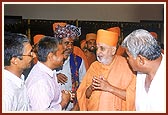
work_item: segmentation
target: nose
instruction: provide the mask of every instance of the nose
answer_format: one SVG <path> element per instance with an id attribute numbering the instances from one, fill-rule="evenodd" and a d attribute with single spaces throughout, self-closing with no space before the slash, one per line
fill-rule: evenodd
<path id="1" fill-rule="evenodd" d="M 73 48 L 73 45 L 74 44 L 70 43 L 66 46 L 71 49 Z"/>
<path id="2" fill-rule="evenodd" d="M 92 46 L 96 46 L 96 43 L 94 42 L 91 43 Z"/>

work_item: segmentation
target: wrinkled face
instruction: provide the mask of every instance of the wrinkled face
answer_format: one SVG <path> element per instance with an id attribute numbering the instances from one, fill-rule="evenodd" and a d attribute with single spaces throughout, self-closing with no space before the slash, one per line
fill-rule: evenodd
<path id="1" fill-rule="evenodd" d="M 67 56 L 68 57 L 73 51 L 74 44 L 73 46 L 74 42 L 75 41 L 71 38 L 63 38 L 62 40 L 62 44 L 64 51 L 65 56 Z"/>
<path id="2" fill-rule="evenodd" d="M 109 65 L 112 61 L 113 56 L 115 53 L 113 47 L 111 47 L 105 44 L 101 43 L 97 43 L 97 49 L 96 53 L 97 55 L 97 59 L 99 62 L 104 64 L 105 65 Z"/>
<path id="3" fill-rule="evenodd" d="M 32 52 L 32 45 L 31 47 L 30 43 L 24 43 L 24 51 L 22 57 L 21 55 L 22 59 L 21 59 L 17 62 L 18 64 L 17 65 L 18 67 L 23 69 L 23 70 L 31 67 L 31 65 L 33 61 L 33 59 L 35 56 L 34 52 Z"/>
<path id="4" fill-rule="evenodd" d="M 129 52 L 130 51 L 126 50 L 126 55 L 127 53 L 126 58 L 129 64 L 133 71 L 137 71 L 138 70 L 138 66 L 137 61 Z"/>
<path id="5" fill-rule="evenodd" d="M 63 65 L 64 61 L 64 50 L 62 45 L 58 45 L 58 49 L 53 56 L 53 61 L 55 68 L 57 68 Z"/>
<path id="6" fill-rule="evenodd" d="M 91 52 L 95 52 L 96 48 L 96 40 L 92 39 L 88 41 L 87 42 L 87 49 Z"/>

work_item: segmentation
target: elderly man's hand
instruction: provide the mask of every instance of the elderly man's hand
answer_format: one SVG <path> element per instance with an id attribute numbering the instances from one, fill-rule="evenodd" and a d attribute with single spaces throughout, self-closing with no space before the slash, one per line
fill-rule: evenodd
<path id="1" fill-rule="evenodd" d="M 102 77 L 98 78 L 99 77 L 94 77 L 92 83 L 93 81 L 92 86 L 95 90 L 110 91 L 108 90 L 112 87 L 110 83 Z"/>

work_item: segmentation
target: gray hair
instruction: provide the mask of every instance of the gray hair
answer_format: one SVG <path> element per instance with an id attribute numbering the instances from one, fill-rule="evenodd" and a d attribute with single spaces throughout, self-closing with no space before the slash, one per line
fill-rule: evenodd
<path id="1" fill-rule="evenodd" d="M 127 36 L 126 37 L 122 43 L 121 46 L 122 46 L 128 49 L 128 50 L 135 59 L 138 55 L 141 55 L 148 59 L 149 60 L 154 60 L 158 58 L 161 54 L 161 48 L 158 44 L 155 38 L 147 31 L 143 29 L 140 29 L 136 30 L 131 33 Z"/>

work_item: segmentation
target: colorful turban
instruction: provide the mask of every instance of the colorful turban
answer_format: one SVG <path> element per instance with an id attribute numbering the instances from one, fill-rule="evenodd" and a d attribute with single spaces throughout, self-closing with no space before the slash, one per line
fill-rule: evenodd
<path id="1" fill-rule="evenodd" d="M 109 28 L 106 30 L 118 33 L 119 37 L 120 35 L 120 28 L 118 27 L 111 27 L 113 28 Z"/>
<path id="2" fill-rule="evenodd" d="M 86 36 L 86 41 L 92 40 L 90 39 L 96 40 L 97 36 L 95 33 L 88 33 Z"/>
<path id="3" fill-rule="evenodd" d="M 73 25 L 71 25 L 64 23 L 54 23 L 53 26 L 54 33 L 55 37 L 60 38 L 71 38 L 75 39 L 79 37 L 81 34 L 81 30 L 80 26 L 79 28 Z M 54 28 L 55 26 L 55 30 Z"/>
<path id="4" fill-rule="evenodd" d="M 158 36 L 156 32 L 150 32 L 151 35 L 156 39 L 158 39 Z"/>
<path id="5" fill-rule="evenodd" d="M 107 30 L 99 29 L 97 32 L 97 38 L 96 43 L 103 43 L 110 46 L 117 46 L 118 38 L 118 33 L 109 31 Z"/>
<path id="6" fill-rule="evenodd" d="M 34 44 L 37 44 L 38 43 L 40 39 L 41 39 L 46 35 L 40 34 L 38 34 L 34 36 L 33 39 Z"/>

